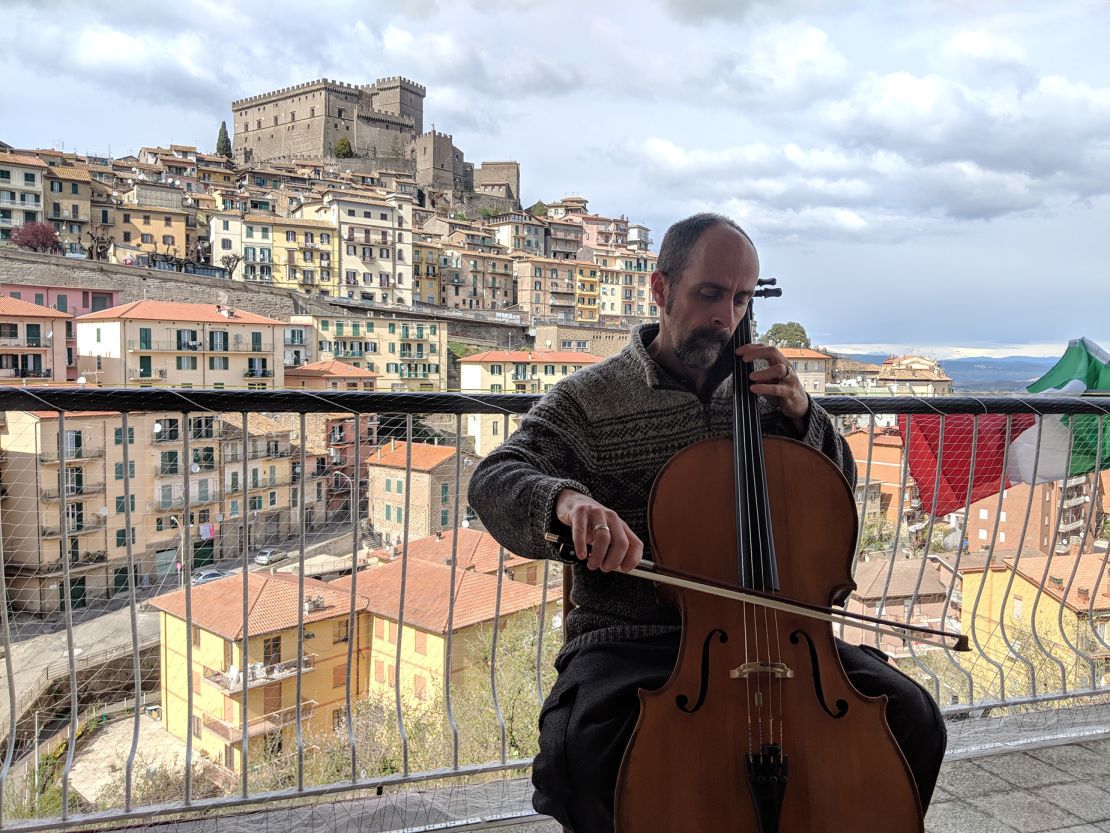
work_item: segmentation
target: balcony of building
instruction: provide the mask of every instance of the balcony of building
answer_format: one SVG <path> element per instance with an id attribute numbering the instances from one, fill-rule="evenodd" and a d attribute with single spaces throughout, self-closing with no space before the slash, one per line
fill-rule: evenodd
<path id="1" fill-rule="evenodd" d="M 82 482 L 80 483 L 71 483 L 64 486 L 63 492 L 67 500 L 101 494 L 105 492 L 105 482 Z M 43 501 L 52 502 L 59 500 L 60 494 L 58 486 L 56 484 L 43 486 L 40 491 L 40 497 Z"/>
<path id="2" fill-rule="evenodd" d="M 40 533 L 43 538 L 50 538 L 69 537 L 89 534 L 103 530 L 106 525 L 104 517 L 97 514 L 87 514 L 83 517 L 73 517 L 69 518 L 64 528 L 59 520 L 52 523 L 44 523 L 40 528 Z"/>
<path id="3" fill-rule="evenodd" d="M 246 781 L 215 787 L 211 793 L 198 788 L 187 803 L 181 781 L 155 801 L 142 789 L 150 755 L 158 753 L 137 733 L 134 805 L 92 806 L 76 803 L 63 822 L 56 805 L 45 806 L 33 821 L 10 821 L 14 830 L 24 825 L 40 831 L 95 823 L 112 829 L 171 821 L 182 833 L 202 833 L 214 824 L 265 829 L 347 830 L 355 817 L 367 832 L 500 829 L 558 831 L 530 808 L 530 767 L 538 712 L 555 675 L 550 665 L 559 647 L 560 565 L 535 561 L 537 610 L 528 609 L 522 639 L 509 638 L 512 630 L 492 601 L 479 652 L 468 655 L 482 686 L 477 704 L 464 700 L 451 679 L 428 682 L 427 699 L 419 700 L 386 668 L 377 684 L 374 663 L 357 664 L 344 676 L 345 647 L 332 623 L 304 622 L 305 642 L 282 643 L 282 656 L 309 656 L 236 673 L 197 670 L 200 693 L 185 727 L 195 726 L 192 761 L 211 753 L 210 737 L 237 753 L 244 731 L 241 722 L 201 712 L 213 687 L 232 701 L 253 688 L 252 701 L 278 684 L 285 699 L 270 714 L 248 721 L 247 738 L 267 738 L 267 744 L 250 744 Z M 932 594 L 936 608 L 922 611 L 917 604 L 883 597 L 883 580 L 874 585 L 887 619 L 932 624 L 969 637 L 970 652 L 915 645 L 894 650 L 896 665 L 939 703 L 948 734 L 948 755 L 924 826 L 926 833 L 1070 831 L 1110 829 L 1110 794 L 1100 780 L 1110 775 L 1110 679 L 1107 676 L 1110 569 L 1099 571 L 1106 556 L 1106 542 L 1085 539 L 1102 507 L 1096 501 L 1070 508 L 1082 522 L 1080 555 L 1054 555 L 1028 541 L 1015 567 L 1015 541 L 973 541 L 973 552 L 959 535 L 933 534 L 950 514 L 961 515 L 964 505 L 935 519 L 927 514 L 933 498 L 921 490 L 918 510 L 925 525 L 912 533 L 906 519 L 891 510 L 890 535 L 866 550 L 867 563 L 906 565 L 908 578 L 889 585 L 909 599 L 913 594 Z M 1093 415 L 1102 405 L 1091 400 L 935 397 L 873 400 L 852 397 L 814 397 L 840 423 L 878 437 L 883 418 L 913 414 L 915 421 L 987 414 L 1074 413 L 1087 407 Z M 331 413 L 335 405 L 295 391 L 267 391 L 249 396 L 228 391 L 156 389 L 142 394 L 152 413 L 175 413 L 186 394 L 190 411 Z M 525 414 L 539 397 L 491 397 L 436 394 L 435 416 L 464 417 L 487 408 Z M 50 644 L 62 652 L 58 661 L 42 656 L 34 674 L 44 666 L 61 681 L 69 678 L 71 664 L 79 674 L 93 652 L 81 641 L 82 624 L 65 620 L 63 613 L 49 623 L 74 638 L 72 653 L 58 633 Z M 18 693 L 15 718 L 24 739 L 13 758 L 13 767 L 32 760 L 33 686 L 23 683 L 17 661 L 8 685 Z M 70 411 L 112 409 L 112 390 L 51 388 L 50 402 Z M 378 393 L 365 411 L 414 416 L 414 423 L 429 416 L 429 401 Z M 998 610 L 1014 611 L 1013 599 L 1005 599 L 1007 575 L 1023 583 L 1020 635 L 999 628 Z M 357 562 L 368 536 L 338 509 L 345 547 L 333 554 Z M 354 724 L 357 742 L 349 745 L 343 687 L 352 684 L 352 704 L 374 704 L 372 722 Z M 312 766 L 317 751 L 334 742 L 349 756 L 337 773 Z M 286 705 L 298 681 L 307 687 L 302 698 L 304 763 L 298 763 L 296 709 Z M 30 410 L 36 400 L 21 390 L 0 391 L 0 410 Z M 78 685 L 73 727 L 103 704 Z M 480 603 L 464 584 L 457 595 L 445 594 L 456 614 Z M 451 726 L 457 726 L 461 738 L 488 742 L 455 758 Z M 1001 575 L 994 595 L 976 592 L 973 576 Z M 865 496 L 875 481 L 868 479 L 866 452 L 858 455 L 859 488 Z M 261 788 L 255 774 L 278 767 L 285 780 Z M 361 497 L 379 514 L 383 495 L 360 483 Z M 511 579 L 498 561 L 487 575 L 503 589 Z M 239 598 L 219 613 L 237 627 L 241 615 Z M 121 720 L 124 754 L 131 748 L 131 713 Z M 354 681 L 378 686 L 379 699 L 355 693 Z M 130 640 L 129 608 L 116 611 L 123 626 L 116 630 Z M 518 687 L 505 686 L 502 674 L 519 665 Z M 410 585 L 405 598 L 424 600 L 425 586 Z M 128 688 L 118 699 L 122 710 L 136 704 Z M 230 536 L 240 524 L 242 513 L 222 524 Z M 430 754 L 422 739 L 433 736 L 442 755 Z M 173 770 L 182 779 L 187 768 L 180 751 Z M 86 536 L 94 559 L 105 543 Z M 969 460 L 966 446 L 941 450 Z M 157 692 L 160 681 L 153 670 L 144 682 Z M 372 658 L 390 661 L 397 643 Z M 390 543 L 403 557 L 407 543 L 398 537 Z M 153 730 L 166 734 L 171 722 L 153 721 Z M 82 575 L 116 569 L 94 563 Z M 410 539 L 409 559 L 395 559 L 397 567 L 414 564 Z M 289 510 L 264 506 L 255 527 L 267 513 Z M 1009 520 L 1020 524 L 1023 499 Z M 124 556 L 107 541 L 112 562 Z M 345 474 L 333 483 L 341 489 L 350 483 Z M 333 650 L 335 662 L 323 663 L 324 651 Z M 126 599 L 138 613 L 144 599 Z M 181 629 L 181 657 L 190 623 Z M 404 495 L 415 494 L 412 481 L 404 483 Z M 170 708 L 187 709 L 184 695 Z M 334 692 L 326 706 L 318 691 Z M 1034 507 L 1037 527 L 1045 507 Z M 369 645 L 353 645 L 352 658 Z M 172 573 L 170 590 L 177 592 L 178 580 Z M 79 745 L 78 760 L 91 751 Z"/>
<path id="4" fill-rule="evenodd" d="M 205 680 L 225 694 L 233 694 L 241 692 L 245 681 L 248 689 L 267 685 L 296 677 L 300 667 L 302 675 L 315 670 L 316 654 L 307 654 L 300 663 L 296 658 L 279 663 L 267 665 L 260 663 L 253 663 L 244 670 L 232 666 L 226 671 L 210 670 L 205 673 Z"/>
<path id="5" fill-rule="evenodd" d="M 247 726 L 247 736 L 251 738 L 269 735 L 295 723 L 298 709 L 294 706 L 281 709 L 272 713 L 249 720 Z M 202 719 L 204 728 L 214 732 L 225 741 L 237 744 L 242 738 L 242 724 L 221 719 L 205 714 Z M 316 701 L 307 700 L 302 703 L 300 711 L 302 721 L 310 719 L 313 715 Z"/>
<path id="6" fill-rule="evenodd" d="M 104 455 L 104 448 L 83 445 L 64 449 L 63 452 L 66 463 L 83 463 L 101 459 Z M 59 450 L 55 448 L 40 449 L 39 462 L 45 464 L 55 464 L 59 462 Z"/>

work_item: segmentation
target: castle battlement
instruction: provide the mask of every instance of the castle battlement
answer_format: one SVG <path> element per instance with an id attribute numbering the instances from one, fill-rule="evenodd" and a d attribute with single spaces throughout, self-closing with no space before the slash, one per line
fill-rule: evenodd
<path id="1" fill-rule="evenodd" d="M 371 86 L 375 87 L 392 86 L 406 86 L 411 88 L 414 92 L 418 92 L 422 96 L 426 94 L 426 88 L 422 85 L 402 76 L 389 76 L 391 77 L 382 78 L 375 80 Z"/>
<path id="2" fill-rule="evenodd" d="M 431 137 L 445 138 L 449 140 L 453 139 L 453 134 L 448 134 L 443 132 L 432 130 L 434 131 L 428 131 L 420 134 L 420 138 L 432 136 Z"/>
<path id="3" fill-rule="evenodd" d="M 360 88 L 356 85 L 329 79 L 322 78 L 303 83 L 234 101 L 230 104 L 233 110 L 262 101 L 268 101 L 279 98 L 283 98 L 293 94 L 305 91 L 311 88 L 329 87 L 354 93 L 358 93 Z"/>

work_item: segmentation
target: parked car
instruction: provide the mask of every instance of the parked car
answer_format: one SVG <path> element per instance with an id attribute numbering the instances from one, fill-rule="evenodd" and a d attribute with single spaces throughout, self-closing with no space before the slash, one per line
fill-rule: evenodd
<path id="1" fill-rule="evenodd" d="M 284 560 L 288 554 L 280 549 L 273 547 L 265 547 L 258 551 L 254 558 L 254 563 L 258 565 L 270 565 Z"/>
<path id="2" fill-rule="evenodd" d="M 229 576 L 231 574 L 221 568 L 203 568 L 192 575 L 192 583 L 194 586 L 203 584 Z"/>

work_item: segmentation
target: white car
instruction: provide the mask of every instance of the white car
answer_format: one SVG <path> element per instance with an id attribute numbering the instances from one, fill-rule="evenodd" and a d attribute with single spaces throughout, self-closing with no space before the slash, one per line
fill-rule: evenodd
<path id="1" fill-rule="evenodd" d="M 258 551 L 254 558 L 254 564 L 265 566 L 273 564 L 281 561 L 288 557 L 286 553 L 275 547 L 267 547 Z"/>

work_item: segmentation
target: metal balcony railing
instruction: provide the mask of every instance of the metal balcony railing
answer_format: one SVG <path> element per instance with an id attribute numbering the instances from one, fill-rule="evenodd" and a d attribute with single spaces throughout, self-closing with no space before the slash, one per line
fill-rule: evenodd
<path id="1" fill-rule="evenodd" d="M 106 485 L 102 482 L 85 482 L 78 484 L 69 484 L 65 486 L 64 493 L 67 499 L 89 496 L 103 493 Z M 46 501 L 56 501 L 59 497 L 59 490 L 57 485 L 43 487 L 40 492 L 40 497 Z"/>
<path id="2" fill-rule="evenodd" d="M 274 664 L 253 663 L 245 669 L 230 669 L 226 671 L 213 670 L 206 672 L 204 679 L 225 693 L 231 694 L 241 691 L 245 681 L 248 688 L 254 688 L 296 677 L 299 667 L 303 673 L 314 671 L 317 654 L 308 654 L 301 660 L 293 659 Z"/>
<path id="3" fill-rule="evenodd" d="M 104 456 L 104 449 L 100 447 L 81 446 L 81 447 L 66 449 L 64 455 L 67 463 L 76 463 L 99 459 Z M 41 450 L 39 456 L 40 463 L 57 463 L 59 459 L 59 451 L 55 448 Z"/>
<path id="4" fill-rule="evenodd" d="M 0 349 L 13 348 L 24 348 L 37 349 L 48 348 L 52 346 L 52 338 L 47 336 L 33 337 L 25 337 L 18 338 L 0 338 Z"/>
<path id="5" fill-rule="evenodd" d="M 250 720 L 247 725 L 247 736 L 252 738 L 271 734 L 293 724 L 297 717 L 298 709 L 293 705 Z M 214 732 L 226 741 L 236 743 L 241 740 L 243 733 L 241 725 L 205 714 L 202 719 L 204 727 Z M 302 703 L 300 710 L 300 720 L 310 720 L 315 712 L 316 701 L 307 700 Z"/>
<path id="6" fill-rule="evenodd" d="M 76 536 L 99 531 L 105 528 L 105 519 L 95 514 L 90 515 L 86 514 L 82 520 L 69 520 L 63 530 L 60 521 L 53 523 L 48 523 L 41 526 L 41 534 L 43 538 L 55 538 L 63 536 Z"/>
<path id="7" fill-rule="evenodd" d="M 183 353 L 188 352 L 234 353 L 273 353 L 273 342 L 263 342 L 256 345 L 249 340 L 241 341 L 234 340 L 213 342 L 200 340 L 190 341 L 133 339 L 127 341 L 127 348 L 134 351 L 167 352 Z"/>
<path id="8" fill-rule="evenodd" d="M 10 602 L 57 624 L 73 640 L 41 643 L 63 652 L 63 670 L 82 675 L 90 653 L 73 610 L 105 601 L 116 585 L 126 594 L 128 557 L 153 590 L 125 595 L 117 629 L 97 628 L 101 641 L 122 633 L 134 650 L 145 650 L 140 603 L 167 620 L 166 641 L 123 691 L 91 693 L 80 677 L 64 689 L 60 707 L 76 734 L 80 716 L 106 697 L 141 713 L 149 693 L 171 684 L 160 730 L 174 733 L 186 751 L 169 776 L 174 790 L 150 793 L 147 735 L 136 730 L 137 762 L 120 765 L 119 779 L 134 786 L 133 804 L 105 804 L 95 821 L 120 825 L 140 817 L 203 819 L 270 801 L 304 804 L 340 790 L 361 793 L 396 808 L 419 794 L 444 829 L 472 824 L 474 815 L 452 814 L 459 779 L 472 776 L 488 784 L 501 772 L 527 781 L 540 705 L 551 684 L 562 608 L 559 564 L 473 546 L 482 524 L 465 506 L 470 464 L 489 452 L 488 435 L 466 436 L 468 415 L 494 416 L 502 438 L 540 397 L 528 395 L 265 390 L 257 391 L 73 388 L 0 389 L 0 411 L 57 410 L 60 432 L 69 413 L 172 414 L 185 421 L 207 412 L 239 431 L 260 413 L 295 432 L 293 455 L 306 479 L 317 474 L 309 454 L 327 454 L 326 414 L 380 414 L 374 440 L 384 448 L 394 440 L 448 447 L 441 484 L 397 466 L 388 495 L 380 479 L 352 473 L 329 480 L 324 499 L 271 507 L 248 476 L 221 491 L 238 506 L 193 519 L 194 535 L 154 530 L 165 518 L 143 493 L 129 520 L 112 513 L 113 528 L 137 527 L 139 543 L 130 551 L 108 532 L 105 562 L 26 591 L 26 575 L 6 577 Z M 857 494 L 881 496 L 863 502 L 849 609 L 877 611 L 894 620 L 942 624 L 969 637 L 970 653 L 956 653 L 835 626 L 834 634 L 882 648 L 941 704 L 954 757 L 969 757 L 1000 744 L 1041 744 L 1106 732 L 1101 704 L 1109 694 L 1110 586 L 1104 489 L 1093 476 L 1001 488 L 1004 467 L 989 467 L 978 430 L 989 424 L 1018 435 L 1037 417 L 1079 416 L 1072 456 L 1100 469 L 1110 460 L 1110 409 L 1103 398 L 817 398 L 856 455 Z M 226 668 L 228 652 L 262 657 L 278 638 L 283 661 L 238 681 L 209 668 Z M 190 584 L 191 564 L 174 571 L 185 543 L 232 573 L 217 584 Z M 527 789 L 511 791 L 495 783 L 502 797 L 479 815 L 492 825 L 529 815 Z M 927 466 L 902 458 L 903 437 L 928 428 L 938 457 Z M 89 818 L 88 807 L 71 799 L 64 824 L 57 809 L 43 809 L 33 829 L 53 829 Z M 21 533 L 17 513 L 5 511 L 5 559 L 45 521 L 41 512 Z M 954 472 L 981 467 L 1000 483 L 997 491 L 970 492 L 954 480 Z M 21 696 L 8 722 L 28 738 L 37 706 Z M 201 749 L 218 763 L 230 785 L 203 782 Z M 268 544 L 286 556 L 271 566 L 244 563 Z M 59 766 L 49 787 L 72 795 L 78 781 Z M 317 544 L 305 520 L 312 509 L 326 525 Z M 1076 470 L 1037 451 L 1040 469 Z M 17 662 L 8 681 L 13 691 L 27 691 Z M 362 434 L 355 451 L 367 459 L 378 451 Z M 1065 528 L 1074 545 L 1067 554 L 1053 551 Z M 143 452 L 126 444 L 110 450 L 114 460 Z M 1084 424 L 1096 426 L 1103 445 L 1077 433 Z M 195 439 L 182 436 L 182 460 L 190 460 Z M 83 501 L 92 524 L 100 502 Z M 21 746 L 10 772 L 30 753 Z M 53 540 L 36 552 L 57 554 Z M 316 490 L 303 481 L 301 499 Z"/>

